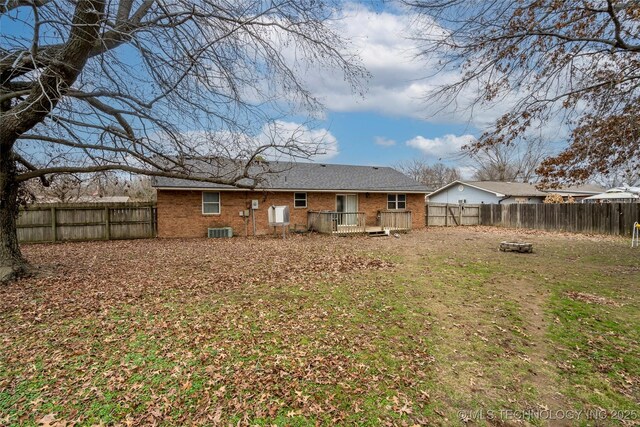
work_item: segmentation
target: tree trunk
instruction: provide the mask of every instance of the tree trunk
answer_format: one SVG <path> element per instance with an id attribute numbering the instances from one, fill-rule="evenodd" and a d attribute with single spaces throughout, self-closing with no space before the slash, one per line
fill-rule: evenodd
<path id="1" fill-rule="evenodd" d="M 16 164 L 11 151 L 0 150 L 0 260 L 0 283 L 5 283 L 18 277 L 26 273 L 28 269 L 28 265 L 21 253 L 18 242 L 16 223 L 19 209 L 18 194 L 18 183 L 16 179 Z"/>

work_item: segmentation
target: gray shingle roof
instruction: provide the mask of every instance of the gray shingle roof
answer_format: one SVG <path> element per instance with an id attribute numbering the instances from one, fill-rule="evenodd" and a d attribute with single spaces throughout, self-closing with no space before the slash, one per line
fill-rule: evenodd
<path id="1" fill-rule="evenodd" d="M 599 185 L 593 184 L 582 184 L 584 185 L 566 187 L 557 189 L 551 189 L 546 191 L 551 193 L 572 194 L 579 195 L 594 194 L 592 195 L 598 194 L 603 192 L 607 189 Z"/>
<path id="2" fill-rule="evenodd" d="M 278 190 L 338 191 L 375 192 L 403 192 L 428 193 L 429 191 L 425 186 L 390 167 L 381 167 L 346 165 L 312 163 L 278 162 L 266 162 L 268 169 L 275 172 L 263 175 L 264 181 L 258 185 L 255 189 Z M 155 177 L 152 186 L 161 188 L 220 189 L 233 189 L 233 186 L 190 180 L 162 177 Z M 255 167 L 255 175 L 263 173 L 264 164 Z M 250 185 L 252 181 L 244 180 L 239 184 Z"/>
<path id="3" fill-rule="evenodd" d="M 544 197 L 548 194 L 538 190 L 537 190 L 534 184 L 513 182 L 489 181 L 463 181 L 464 183 L 496 193 L 503 194 L 507 196 L 533 197 L 538 196 Z"/>

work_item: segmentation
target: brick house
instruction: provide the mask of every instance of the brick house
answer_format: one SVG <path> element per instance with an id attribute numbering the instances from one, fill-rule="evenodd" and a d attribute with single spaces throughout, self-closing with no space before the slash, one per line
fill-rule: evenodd
<path id="1" fill-rule="evenodd" d="M 392 168 L 308 163 L 268 162 L 277 172 L 269 173 L 265 181 L 252 190 L 198 181 L 161 177 L 154 178 L 153 185 L 157 191 L 158 237 L 206 237 L 208 228 L 233 227 L 233 235 L 253 235 L 255 222 L 255 235 L 272 233 L 275 229 L 269 226 L 267 209 L 271 206 L 288 206 L 290 214 L 290 228 L 304 229 L 311 228 L 321 232 L 370 232 L 386 228 L 406 230 L 425 227 L 425 195 L 429 192 L 424 186 Z M 252 209 L 252 201 L 257 201 L 257 209 Z"/>

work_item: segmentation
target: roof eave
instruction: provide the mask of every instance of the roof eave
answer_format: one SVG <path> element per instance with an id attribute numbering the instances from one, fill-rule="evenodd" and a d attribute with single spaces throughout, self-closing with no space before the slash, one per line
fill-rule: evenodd
<path id="1" fill-rule="evenodd" d="M 183 187 L 161 186 L 152 186 L 157 190 L 170 190 L 193 191 L 238 191 L 283 192 L 338 192 L 361 193 L 396 193 L 419 194 L 428 194 L 428 190 L 417 190 L 397 188 L 391 189 L 319 189 L 297 188 L 242 188 L 234 187 L 230 188 L 220 187 Z"/>

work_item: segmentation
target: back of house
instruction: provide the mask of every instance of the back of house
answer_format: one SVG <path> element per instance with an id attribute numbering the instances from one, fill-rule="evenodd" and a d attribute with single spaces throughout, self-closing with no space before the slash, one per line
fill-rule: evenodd
<path id="1" fill-rule="evenodd" d="M 333 213 L 336 224 L 348 226 L 352 220 L 368 227 L 380 226 L 380 218 L 387 213 L 409 213 L 410 223 L 406 226 L 411 229 L 425 228 L 425 197 L 428 192 L 426 187 L 392 168 L 385 167 L 285 162 L 260 162 L 253 167 L 262 177 L 254 188 L 243 188 L 195 180 L 155 177 L 153 184 L 157 191 L 158 237 L 205 237 L 209 228 L 232 227 L 234 235 L 254 235 L 266 234 L 275 231 L 268 221 L 268 208 L 272 206 L 286 206 L 290 209 L 290 228 L 307 229 L 309 212 Z M 254 185 L 248 180 L 242 180 L 239 185 Z"/>

